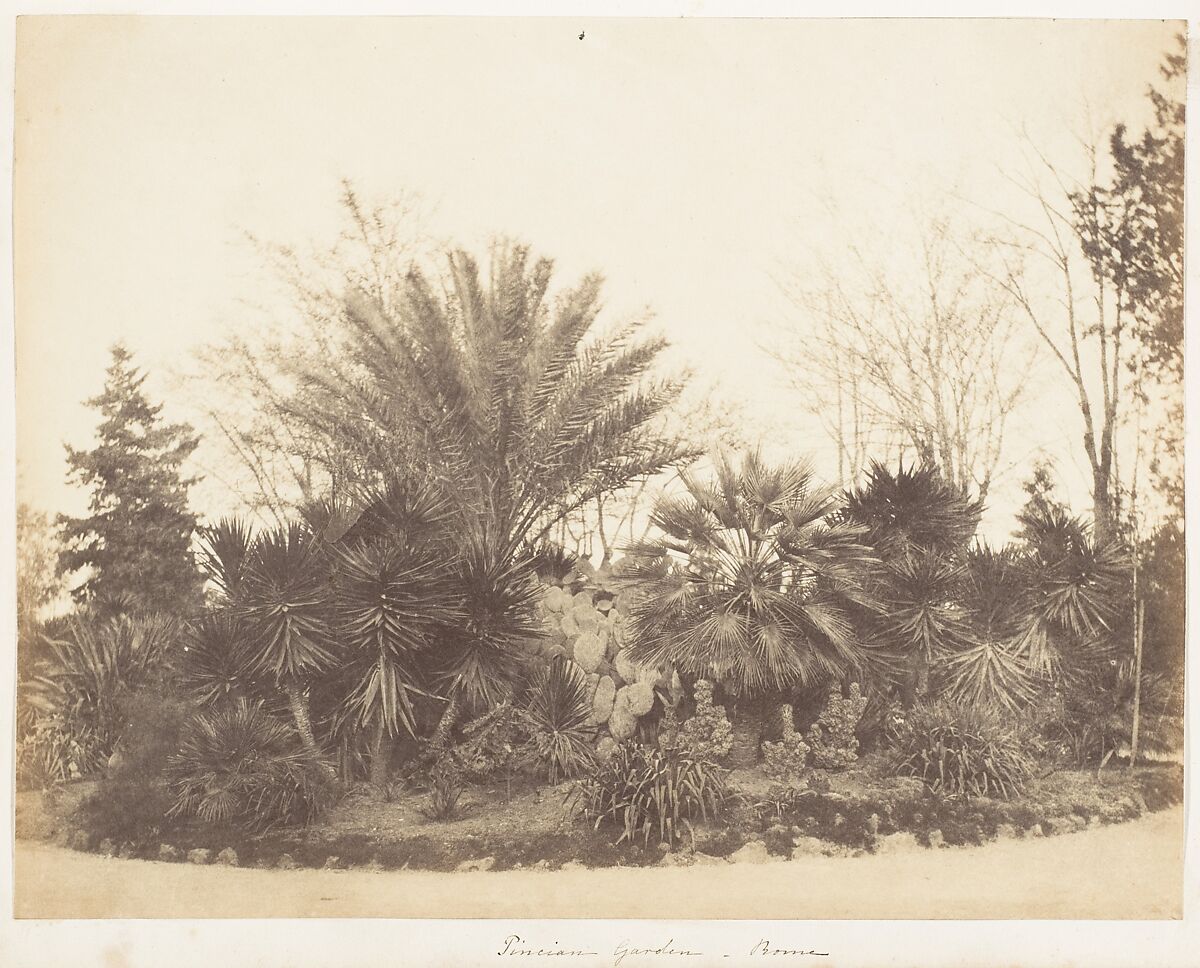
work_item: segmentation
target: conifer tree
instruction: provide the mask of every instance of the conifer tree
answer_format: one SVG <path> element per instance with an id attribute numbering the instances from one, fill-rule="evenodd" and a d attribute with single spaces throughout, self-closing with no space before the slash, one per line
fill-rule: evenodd
<path id="1" fill-rule="evenodd" d="M 197 478 L 183 476 L 182 467 L 200 441 L 190 425 L 165 423 L 161 417 L 161 406 L 150 403 L 143 390 L 145 376 L 134 364 L 132 355 L 121 343 L 113 346 L 103 392 L 86 403 L 100 413 L 96 446 L 89 451 L 67 447 L 69 479 L 92 491 L 88 515 L 77 518 L 60 515 L 58 520 L 63 547 L 59 557 L 59 571 L 67 576 L 86 570 L 86 578 L 71 591 L 76 602 L 106 609 L 185 612 L 200 604 L 202 580 L 189 546 L 198 521 L 188 508 L 188 490 Z"/>

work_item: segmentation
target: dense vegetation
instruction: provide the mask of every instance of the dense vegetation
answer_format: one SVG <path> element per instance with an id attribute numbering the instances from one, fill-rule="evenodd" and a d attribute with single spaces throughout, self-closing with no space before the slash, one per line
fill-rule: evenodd
<path id="1" fill-rule="evenodd" d="M 1033 468 L 1014 538 L 997 549 L 977 535 L 984 501 L 927 454 L 870 465 L 858 479 L 830 486 L 802 459 L 772 464 L 759 453 L 711 454 L 671 428 L 682 379 L 658 375 L 664 343 L 629 326 L 595 336 L 601 280 L 553 291 L 553 265 L 520 247 L 496 246 L 486 275 L 466 252 L 451 251 L 441 275 L 412 267 L 387 288 L 346 285 L 330 346 L 279 357 L 281 384 L 255 402 L 282 423 L 309 474 L 301 497 L 277 508 L 268 526 L 237 517 L 201 525 L 188 509 L 184 464 L 197 442 L 189 426 L 164 423 L 126 349 L 115 348 L 99 410 L 98 448 L 68 453 L 73 475 L 93 494 L 88 516 L 60 521 L 59 577 L 46 572 L 45 522 L 28 515 L 20 632 L 19 782 L 40 789 L 91 775 L 102 779 L 81 821 L 111 840 L 178 821 L 258 832 L 310 823 L 356 786 L 385 801 L 401 786 L 421 790 L 432 822 L 455 818 L 470 784 L 569 783 L 581 818 L 616 841 L 677 845 L 728 809 L 747 772 L 765 778 L 773 792 L 754 809 L 790 817 L 867 754 L 890 782 L 919 781 L 937 803 L 1020 799 L 1039 776 L 1177 748 L 1182 720 L 1182 522 L 1168 513 L 1147 535 L 1109 477 L 1088 521 L 1059 502 L 1044 469 Z M 648 529 L 599 566 L 550 540 L 565 519 L 606 499 L 666 476 L 672 485 L 649 514 Z M 1154 315 L 1176 310 L 1170 259 L 1154 258 L 1146 223 L 1171 205 L 1148 196 L 1124 240 L 1140 252 L 1136 277 L 1121 277 L 1157 374 L 1174 375 L 1170 322 Z M 1122 130 L 1112 142 L 1119 182 L 1090 195 L 1093 207 L 1137 190 L 1172 141 L 1129 142 Z M 44 618 L 59 581 L 74 577 L 72 613 Z M 1073 198 L 1079 219 L 1092 211 L 1083 195 Z"/>

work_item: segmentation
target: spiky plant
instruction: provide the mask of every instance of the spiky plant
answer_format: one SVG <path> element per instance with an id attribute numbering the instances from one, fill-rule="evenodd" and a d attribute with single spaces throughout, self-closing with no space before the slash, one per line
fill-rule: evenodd
<path id="1" fill-rule="evenodd" d="M 596 770 L 582 779 L 572 794 L 583 814 L 598 829 L 606 823 L 622 831 L 616 843 L 640 838 L 646 843 L 653 837 L 672 846 L 690 829 L 693 820 L 706 820 L 718 816 L 726 802 L 725 770 L 712 763 L 680 751 L 667 752 L 634 744 L 624 744 Z"/>
<path id="2" fill-rule="evenodd" d="M 524 561 L 507 558 L 499 538 L 479 531 L 463 538 L 452 580 L 463 611 L 464 619 L 448 628 L 440 644 L 434 667 L 448 702 L 430 743 L 437 749 L 445 745 L 463 707 L 472 710 L 487 709 L 509 699 L 528 659 L 531 644 L 545 634 L 539 610 L 541 589 L 531 568 Z"/>
<path id="3" fill-rule="evenodd" d="M 40 715 L 58 716 L 94 737 L 95 744 L 105 758 L 111 753 L 120 733 L 119 701 L 129 692 L 149 682 L 151 677 L 163 667 L 167 653 L 178 632 L 177 623 L 171 619 L 155 615 L 96 620 L 85 613 L 70 622 L 65 638 L 46 639 L 46 655 L 35 678 L 31 698 Z"/>
<path id="4" fill-rule="evenodd" d="M 555 784 L 562 778 L 576 776 L 595 763 L 593 744 L 597 728 L 589 722 L 592 710 L 586 680 L 578 666 L 557 655 L 549 665 L 538 670 L 532 681 L 527 707 L 533 751 L 538 761 L 546 767 L 548 783 Z"/>
<path id="5" fill-rule="evenodd" d="M 919 777 L 934 792 L 947 797 L 985 796 L 1008 799 L 1021 792 L 1034 771 L 1035 764 L 1027 748 L 1028 737 L 1019 726 L 1004 720 L 985 708 L 944 701 L 919 704 L 908 711 L 894 729 L 893 742 L 894 757 L 893 768 L 898 774 Z"/>
<path id="6" fill-rule="evenodd" d="M 1085 673 L 1114 657 L 1117 644 L 1115 633 L 1122 620 L 1130 594 L 1131 567 L 1126 549 L 1116 541 L 1094 542 L 1086 524 L 1059 508 L 1031 509 L 1020 516 L 1020 538 L 1026 550 L 1022 563 L 1026 593 L 1023 608 L 1025 626 L 1020 645 L 1032 669 L 1054 681 Z"/>
<path id="7" fill-rule="evenodd" d="M 205 575 L 215 586 L 226 603 L 236 602 L 240 594 L 241 584 L 253 544 L 253 530 L 247 522 L 239 518 L 224 517 L 215 525 L 199 529 L 200 548 L 199 563 Z"/>
<path id="8" fill-rule="evenodd" d="M 794 684 L 821 684 L 859 670 L 864 656 L 846 614 L 847 603 L 863 601 L 859 593 L 862 570 L 872 559 L 856 525 L 829 520 L 835 508 L 833 492 L 816 484 L 809 466 L 799 462 L 770 468 L 753 452 L 737 464 L 719 457 L 711 482 L 685 472 L 686 496 L 663 500 L 651 520 L 662 535 L 630 547 L 618 576 L 634 597 L 630 610 L 631 658 L 644 665 L 673 666 L 683 675 L 715 679 L 739 701 L 734 715 L 735 759 L 743 763 L 757 758 L 764 710 L 762 700 L 776 700 Z"/>
<path id="9" fill-rule="evenodd" d="M 194 720 L 181 749 L 169 762 L 166 773 L 173 800 L 169 815 L 195 816 L 208 823 L 232 823 L 257 832 L 281 825 L 309 822 L 332 802 L 336 791 L 326 770 L 303 749 L 294 730 L 268 714 L 260 703 L 241 700 L 200 715 Z"/>
<path id="10" fill-rule="evenodd" d="M 1025 597 L 1024 574 L 1020 557 L 1012 547 L 995 552 L 984 544 L 971 549 L 966 558 L 963 600 L 966 606 L 966 631 L 961 640 L 944 650 L 939 663 L 940 692 L 962 703 L 984 705 L 996 710 L 1013 713 L 1035 698 L 1037 688 L 1018 643 L 1022 633 Z"/>
<path id="11" fill-rule="evenodd" d="M 859 611 L 855 617 L 862 633 L 901 660 L 904 670 L 901 687 L 909 703 L 930 690 L 930 668 L 939 652 L 960 650 L 964 643 L 965 609 L 963 599 L 966 551 L 982 514 L 982 505 L 949 481 L 933 466 L 900 467 L 894 472 L 876 461 L 872 466 L 865 484 L 847 493 L 841 518 L 864 529 L 864 540 L 882 561 L 866 587 L 880 606 L 876 611 Z"/>
<path id="12" fill-rule="evenodd" d="M 416 729 L 412 695 L 426 693 L 422 657 L 437 644 L 439 637 L 466 618 L 453 581 L 453 573 L 431 549 L 413 545 L 401 538 L 362 540 L 335 551 L 335 588 L 338 635 L 346 653 L 348 686 L 341 715 L 357 728 L 375 730 L 371 780 L 379 788 L 384 788 L 393 742 L 402 729 L 415 737 Z"/>
<path id="13" fill-rule="evenodd" d="M 309 713 L 307 687 L 309 679 L 328 670 L 334 664 L 333 633 L 326 557 L 316 537 L 304 527 L 296 523 L 262 533 L 251 547 L 241 582 L 238 610 L 247 632 L 248 668 L 256 675 L 268 676 L 287 697 L 296 726 L 309 753 L 317 757 L 319 750 Z"/>
<path id="14" fill-rule="evenodd" d="M 211 706 L 226 700 L 249 697 L 255 692 L 245 631 L 234 611 L 227 608 L 210 610 L 188 623 L 184 633 L 184 651 L 181 670 L 184 685 L 203 706 Z"/>

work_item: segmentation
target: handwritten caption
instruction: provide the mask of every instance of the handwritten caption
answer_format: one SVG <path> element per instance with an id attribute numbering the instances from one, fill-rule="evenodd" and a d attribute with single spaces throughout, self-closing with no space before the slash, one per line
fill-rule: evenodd
<path id="1" fill-rule="evenodd" d="M 511 934 L 504 937 L 495 955 L 501 958 L 532 958 L 555 957 L 582 959 L 611 959 L 611 964 L 617 968 L 628 961 L 641 963 L 665 961 L 672 962 L 708 955 L 726 958 L 733 957 L 782 961 L 793 959 L 829 957 L 827 951 L 779 944 L 765 938 L 759 938 L 746 948 L 734 951 L 707 952 L 682 943 L 671 937 L 664 943 L 636 943 L 630 940 L 621 940 L 615 946 L 573 947 L 563 945 L 557 941 L 537 942 L 517 934 Z"/>

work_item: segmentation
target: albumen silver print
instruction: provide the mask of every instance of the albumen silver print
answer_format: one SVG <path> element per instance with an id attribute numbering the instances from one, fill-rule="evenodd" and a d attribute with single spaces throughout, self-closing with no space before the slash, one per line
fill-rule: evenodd
<path id="1" fill-rule="evenodd" d="M 819 923 L 938 921 L 1180 922 L 1185 913 L 1184 207 L 1188 25 L 1181 20 L 54 16 L 20 16 L 15 33 L 14 209 L 16 552 L 13 917 L 167 930 L 166 919 L 369 919 L 363 938 L 399 919 L 488 919 L 475 954 L 423 946 L 413 961 L 588 965 L 1072 963 L 1068 946 L 1026 955 L 898 946 L 859 963 Z M 249 964 L 303 964 L 266 943 L 229 956 Z M 81 955 L 128 965 L 144 955 L 99 947 Z M 768 921 L 717 941 L 715 925 Z"/>

